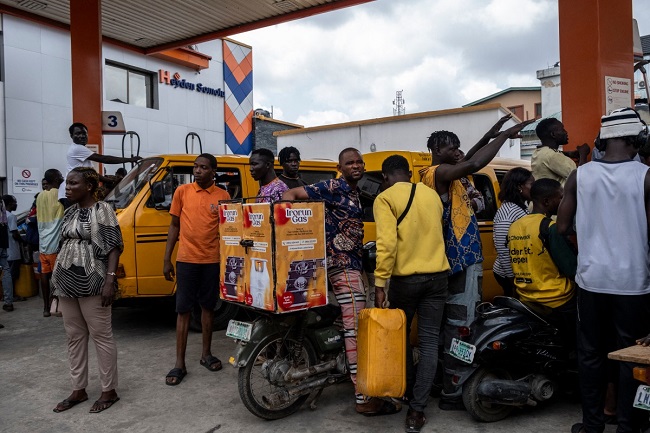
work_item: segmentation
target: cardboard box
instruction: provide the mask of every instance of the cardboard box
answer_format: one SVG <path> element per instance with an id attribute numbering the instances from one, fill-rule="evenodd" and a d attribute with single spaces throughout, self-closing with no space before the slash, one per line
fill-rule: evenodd
<path id="1" fill-rule="evenodd" d="M 222 299 L 243 304 L 258 309 L 280 313 L 299 310 L 327 304 L 327 284 L 324 206 L 321 202 L 238 203 L 228 202 L 220 204 L 221 273 L 220 290 Z"/>

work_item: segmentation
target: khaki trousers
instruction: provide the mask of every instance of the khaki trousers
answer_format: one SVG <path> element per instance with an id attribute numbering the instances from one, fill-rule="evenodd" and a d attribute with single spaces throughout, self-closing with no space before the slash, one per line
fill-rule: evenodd
<path id="1" fill-rule="evenodd" d="M 88 382 L 88 337 L 90 336 L 95 344 L 99 368 L 99 375 L 103 393 L 117 388 L 118 377 L 117 370 L 117 348 L 112 334 L 111 307 L 101 307 L 101 296 L 93 296 L 91 297 L 75 298 L 59 297 L 59 307 L 62 314 L 67 337 L 71 378 L 73 390 L 86 389 Z"/>

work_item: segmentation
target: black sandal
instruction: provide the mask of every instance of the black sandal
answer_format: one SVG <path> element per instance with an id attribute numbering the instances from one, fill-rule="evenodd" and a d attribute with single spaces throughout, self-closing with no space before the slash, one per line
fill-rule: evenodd
<path id="1" fill-rule="evenodd" d="M 204 366 L 204 367 L 213 372 L 214 372 L 218 371 L 222 369 L 222 364 L 220 360 L 212 355 L 210 355 L 205 358 L 200 360 L 200 365 Z"/>
<path id="2" fill-rule="evenodd" d="M 167 374 L 165 383 L 170 386 L 175 386 L 180 384 L 185 376 L 187 375 L 187 371 L 183 369 L 179 368 L 174 368 Z M 171 382 L 167 379 L 176 379 L 176 381 L 172 382 Z"/>

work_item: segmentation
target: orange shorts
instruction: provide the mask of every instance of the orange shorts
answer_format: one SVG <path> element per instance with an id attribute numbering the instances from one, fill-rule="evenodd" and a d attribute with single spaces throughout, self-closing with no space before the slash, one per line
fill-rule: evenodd
<path id="1" fill-rule="evenodd" d="M 54 268 L 57 256 L 57 253 L 51 254 L 46 254 L 40 253 L 39 255 L 41 263 L 41 273 L 44 274 L 52 273 Z"/>

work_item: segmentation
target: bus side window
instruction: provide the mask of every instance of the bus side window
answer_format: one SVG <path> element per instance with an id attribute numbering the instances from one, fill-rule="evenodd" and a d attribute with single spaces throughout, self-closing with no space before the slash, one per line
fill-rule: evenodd
<path id="1" fill-rule="evenodd" d="M 483 196 L 485 204 L 485 209 L 477 214 L 478 221 L 488 221 L 492 222 L 497 209 L 497 204 L 496 197 L 490 177 L 483 174 L 473 174 L 473 182 L 475 187 Z"/>
<path id="2" fill-rule="evenodd" d="M 216 186 L 228 192 L 232 200 L 233 199 L 238 199 L 242 197 L 242 193 L 241 178 L 239 170 L 235 168 L 224 168 L 218 171 L 216 176 L 215 183 Z"/>

